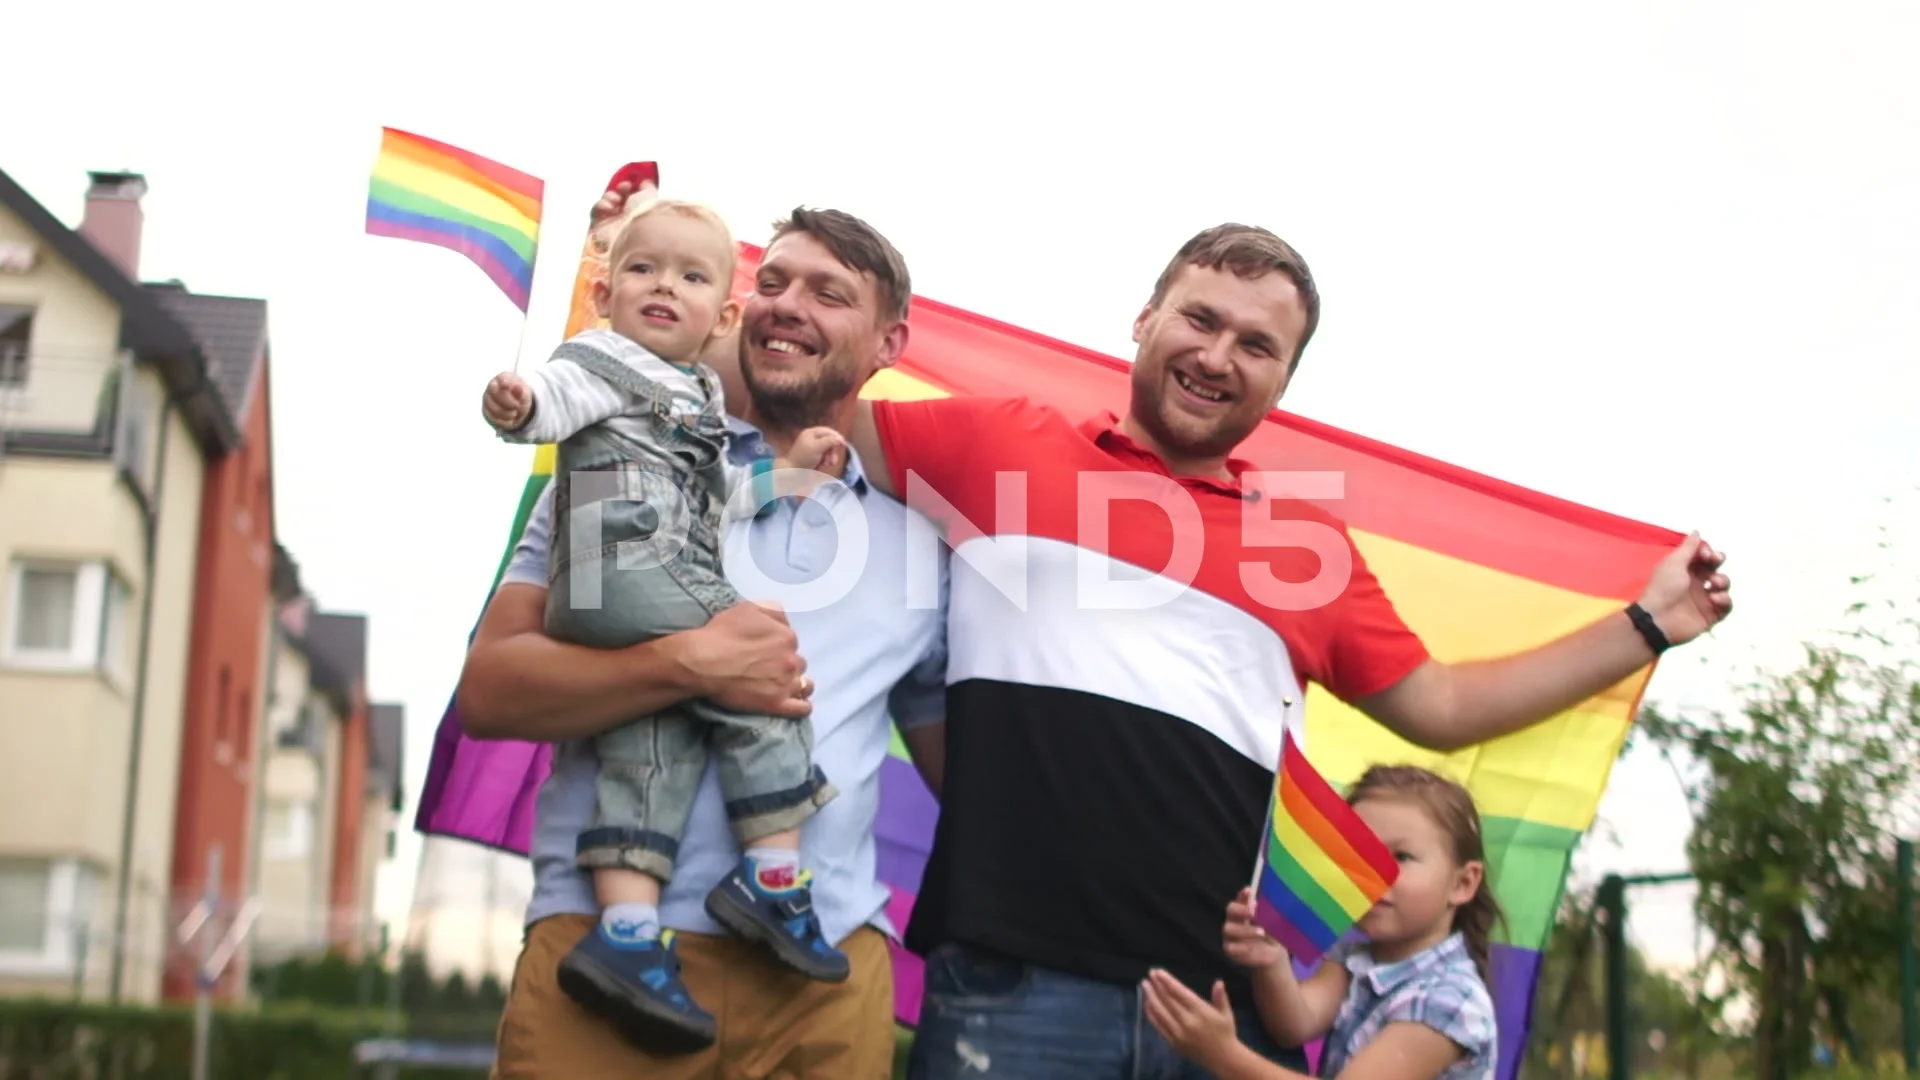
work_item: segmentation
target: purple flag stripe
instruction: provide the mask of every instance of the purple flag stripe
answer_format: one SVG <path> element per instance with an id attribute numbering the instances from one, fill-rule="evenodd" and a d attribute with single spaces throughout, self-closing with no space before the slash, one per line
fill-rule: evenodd
<path id="1" fill-rule="evenodd" d="M 1498 1080 L 1513 1080 L 1518 1075 L 1534 1004 L 1534 993 L 1543 956 L 1537 951 L 1509 945 L 1494 944 L 1490 951 L 1490 988 L 1494 1001 L 1499 1035 Z"/>
<path id="2" fill-rule="evenodd" d="M 418 806 L 415 825 L 418 832 L 461 839 L 524 856 L 530 849 L 537 793 L 550 768 L 551 748 L 545 744 L 500 740 L 474 740 L 464 735 L 455 706 L 450 701 L 437 729 L 435 747 Z"/>
<path id="3" fill-rule="evenodd" d="M 890 756 L 882 764 L 880 771 L 880 805 L 875 827 L 879 880 L 888 886 L 917 895 L 939 812 L 938 804 L 910 762 Z"/>

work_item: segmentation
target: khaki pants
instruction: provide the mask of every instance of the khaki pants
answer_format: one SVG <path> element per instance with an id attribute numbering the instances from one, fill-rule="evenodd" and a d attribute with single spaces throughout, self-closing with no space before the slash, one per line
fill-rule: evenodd
<path id="1" fill-rule="evenodd" d="M 529 928 L 498 1030 L 494 1080 L 889 1080 L 895 1047 L 891 960 L 885 936 L 865 926 L 839 945 L 851 961 L 851 977 L 842 984 L 823 984 L 787 970 L 756 946 L 728 937 L 680 934 L 678 944 L 685 982 L 696 1001 L 717 1018 L 718 1038 L 714 1046 L 696 1054 L 656 1056 L 634 1048 L 600 1020 L 580 1009 L 557 985 L 557 963 L 596 923 L 594 916 L 561 915 L 543 919 Z"/>

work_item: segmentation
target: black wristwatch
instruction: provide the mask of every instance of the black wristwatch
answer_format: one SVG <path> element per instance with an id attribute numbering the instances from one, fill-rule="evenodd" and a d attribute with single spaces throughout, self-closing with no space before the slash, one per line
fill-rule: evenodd
<path id="1" fill-rule="evenodd" d="M 1638 603 L 1634 602 L 1626 609 L 1626 613 L 1633 625 L 1657 657 L 1671 647 L 1671 643 L 1650 614 Z"/>

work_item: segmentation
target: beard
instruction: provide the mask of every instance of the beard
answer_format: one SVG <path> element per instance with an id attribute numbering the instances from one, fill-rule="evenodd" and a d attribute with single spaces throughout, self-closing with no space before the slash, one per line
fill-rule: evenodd
<path id="1" fill-rule="evenodd" d="M 1228 456 L 1257 429 L 1268 410 L 1251 408 L 1246 401 L 1236 402 L 1236 408 L 1210 423 L 1181 412 L 1166 400 L 1168 375 L 1163 367 L 1157 374 L 1151 374 L 1136 363 L 1132 375 L 1132 414 L 1151 437 L 1169 452 L 1190 458 L 1201 459 Z"/>
<path id="2" fill-rule="evenodd" d="M 859 389 L 853 372 L 822 356 L 822 362 L 810 376 L 768 382 L 755 373 L 753 364 L 743 356 L 739 371 L 756 415 L 764 427 L 787 432 L 797 432 L 809 427 L 828 425 L 838 407 Z"/>

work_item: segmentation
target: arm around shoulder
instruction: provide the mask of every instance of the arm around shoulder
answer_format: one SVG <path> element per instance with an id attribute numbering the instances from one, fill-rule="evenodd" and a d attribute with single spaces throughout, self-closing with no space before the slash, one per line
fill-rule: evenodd
<path id="1" fill-rule="evenodd" d="M 1028 406 L 1024 399 L 965 396 L 910 400 L 859 400 L 847 435 L 870 481 L 896 499 L 911 502 L 907 479 L 911 472 L 936 493 L 951 500 L 967 469 L 980 462 L 980 450 Z"/>

